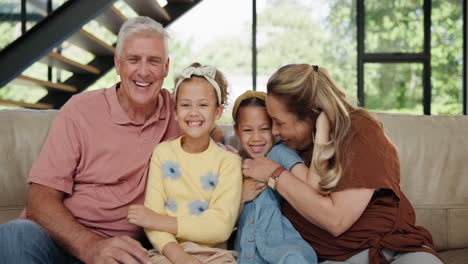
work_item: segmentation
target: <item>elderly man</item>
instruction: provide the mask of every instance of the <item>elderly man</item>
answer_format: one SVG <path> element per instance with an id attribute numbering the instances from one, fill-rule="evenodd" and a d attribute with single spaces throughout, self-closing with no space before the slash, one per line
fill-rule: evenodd
<path id="1" fill-rule="evenodd" d="M 149 159 L 154 148 L 159 142 L 176 138 L 180 133 L 174 118 L 174 104 L 169 92 L 161 88 L 169 69 L 167 34 L 160 24 L 147 17 L 137 17 L 126 22 L 119 32 L 116 53 L 114 57 L 117 72 L 120 76 L 121 82 L 110 88 L 93 91 L 73 96 L 61 110 L 53 123 L 48 137 L 39 156 L 30 172 L 29 181 L 31 185 L 26 209 L 21 220 L 15 220 L 0 226 L 0 235 L 2 242 L 0 257 L 2 263 L 119 263 L 134 264 L 149 262 L 146 250 L 139 242 L 145 236 L 141 229 L 129 223 L 126 218 L 129 204 L 143 203 Z"/>

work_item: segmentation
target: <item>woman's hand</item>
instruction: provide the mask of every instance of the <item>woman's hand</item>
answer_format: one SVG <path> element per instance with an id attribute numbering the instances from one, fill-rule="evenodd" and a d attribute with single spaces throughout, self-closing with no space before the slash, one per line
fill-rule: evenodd
<path id="1" fill-rule="evenodd" d="M 257 181 L 251 178 L 246 178 L 243 182 L 242 194 L 241 203 L 245 203 L 254 200 L 262 191 L 266 189 L 267 185 L 265 183 Z"/>
<path id="2" fill-rule="evenodd" d="M 258 157 L 254 159 L 244 159 L 242 166 L 242 171 L 244 176 L 254 179 L 262 183 L 267 183 L 268 179 L 271 174 L 279 165 L 279 164 L 270 159 L 263 157 Z"/>
<path id="3" fill-rule="evenodd" d="M 329 142 L 330 142 L 330 121 L 325 112 L 322 111 L 319 115 L 316 121 L 316 128 L 315 143 L 321 144 L 325 144 Z"/>

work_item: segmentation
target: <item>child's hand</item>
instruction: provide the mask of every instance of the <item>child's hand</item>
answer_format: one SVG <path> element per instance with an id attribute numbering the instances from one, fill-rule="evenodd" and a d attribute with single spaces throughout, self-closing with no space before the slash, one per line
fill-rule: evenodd
<path id="1" fill-rule="evenodd" d="M 223 149 L 224 150 L 228 151 L 235 154 L 239 154 L 239 151 L 237 150 L 232 146 L 223 144 L 219 142 L 216 142 L 217 146 Z"/>
<path id="2" fill-rule="evenodd" d="M 203 264 L 203 262 L 195 257 L 190 255 L 186 253 L 179 256 L 174 263 L 175 264 Z"/>
<path id="3" fill-rule="evenodd" d="M 140 226 L 144 228 L 154 229 L 151 224 L 157 222 L 157 218 L 159 215 L 150 209 L 146 207 L 143 205 L 132 205 L 129 207 L 128 214 L 128 218 L 127 216 L 129 223 L 131 223 Z"/>
<path id="4" fill-rule="evenodd" d="M 252 178 L 258 181 L 266 183 L 268 179 L 271 174 L 279 165 L 279 164 L 272 160 L 265 157 L 258 157 L 254 159 L 244 159 L 242 166 L 242 171 L 244 176 L 247 177 Z"/>
<path id="5" fill-rule="evenodd" d="M 255 199 L 262 191 L 266 189 L 267 185 L 264 183 L 258 181 L 251 178 L 247 178 L 243 180 L 242 196 L 241 203 L 243 203 L 251 201 Z"/>

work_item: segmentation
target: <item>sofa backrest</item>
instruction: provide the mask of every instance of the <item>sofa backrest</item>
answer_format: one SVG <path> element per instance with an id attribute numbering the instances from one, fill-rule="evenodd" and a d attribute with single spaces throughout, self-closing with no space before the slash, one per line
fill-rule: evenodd
<path id="1" fill-rule="evenodd" d="M 417 219 L 417 224 L 426 227 L 432 233 L 435 245 L 438 250 L 468 247 L 468 231 L 465 227 L 468 221 L 468 116 L 425 116 L 402 114 L 391 114 L 377 113 L 378 118 L 382 121 L 385 130 L 389 137 L 398 148 L 401 166 L 401 188 L 415 208 Z M 56 110 L 0 110 L 0 224 L 8 220 L 16 218 L 26 203 L 26 195 L 28 187 L 25 183 L 27 179 L 29 170 L 37 156 L 47 135 L 51 123 L 57 112 Z M 232 125 L 221 125 L 226 143 L 239 149 L 239 145 L 233 131 Z"/>
<path id="2" fill-rule="evenodd" d="M 0 110 L 0 209 L 0 223 L 16 218 L 24 207 L 26 202 L 27 186 L 26 182 L 29 170 L 37 156 L 47 135 L 50 125 L 57 112 L 56 110 L 33 110 L 21 109 L 19 110 Z"/>
<path id="3" fill-rule="evenodd" d="M 401 188 L 415 208 L 417 224 L 423 226 L 429 230 L 433 236 L 435 247 L 439 250 L 461 248 L 468 248 L 468 231 L 465 227 L 468 222 L 468 116 L 428 116 L 401 114 L 375 113 L 382 123 L 387 134 L 398 149 L 401 169 Z M 225 138 L 225 142 L 239 149 L 239 144 L 232 130 L 232 125 L 221 125 Z"/>
<path id="4" fill-rule="evenodd" d="M 430 230 L 438 250 L 468 247 L 468 230 L 466 226 L 468 222 L 468 116 L 426 116 L 402 114 L 389 114 L 377 113 L 378 117 L 382 122 L 389 137 L 398 148 L 401 167 L 401 188 L 415 208 L 418 224 L 423 226 Z"/>

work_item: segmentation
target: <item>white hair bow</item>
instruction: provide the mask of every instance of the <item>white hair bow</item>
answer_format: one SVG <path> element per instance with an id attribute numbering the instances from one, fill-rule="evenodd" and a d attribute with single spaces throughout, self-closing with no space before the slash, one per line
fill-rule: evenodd
<path id="1" fill-rule="evenodd" d="M 220 87 L 216 81 L 214 80 L 216 75 L 216 68 L 212 67 L 213 66 L 193 67 L 192 66 L 187 68 L 180 73 L 179 78 L 175 86 L 174 92 L 174 96 L 176 100 L 177 92 L 178 88 L 183 81 L 192 77 L 192 75 L 203 77 L 213 86 L 215 90 L 217 95 L 218 102 L 221 106 L 221 91 Z"/>

